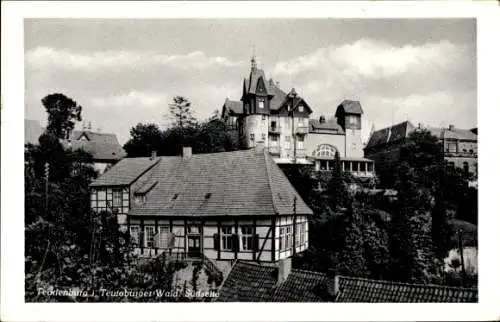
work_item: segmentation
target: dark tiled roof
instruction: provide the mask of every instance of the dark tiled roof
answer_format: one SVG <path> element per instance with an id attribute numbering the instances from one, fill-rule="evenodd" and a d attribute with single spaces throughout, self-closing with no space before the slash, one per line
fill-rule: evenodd
<path id="1" fill-rule="evenodd" d="M 229 112 L 231 116 L 231 114 L 235 115 L 238 115 L 243 113 L 243 102 L 239 101 L 234 101 L 227 99 L 226 100 L 224 104 L 224 106 Z"/>
<path id="2" fill-rule="evenodd" d="M 477 302 L 478 298 L 477 289 L 472 289 L 434 285 L 414 284 L 401 283 L 350 277 L 339 276 L 339 295 L 336 302 L 408 302 L 412 303 L 419 302 L 437 302 L 441 303 L 458 302 Z"/>
<path id="3" fill-rule="evenodd" d="M 342 106 L 344 110 L 345 113 L 352 114 L 363 114 L 363 111 L 361 105 L 359 101 L 345 100 L 338 106 Z"/>
<path id="4" fill-rule="evenodd" d="M 313 214 L 304 202 L 271 157 L 263 151 L 258 151 L 252 150 L 203 154 L 194 154 L 188 160 L 180 157 L 159 157 L 160 161 L 146 174 L 147 182 L 158 182 L 147 195 L 145 203 L 130 212 L 134 215 L 195 216 L 210 216 L 233 215 L 237 216 L 252 215 L 259 215 L 292 214 L 294 201 L 296 196 L 296 214 Z M 147 157 L 138 159 L 124 159 L 97 180 L 99 185 L 105 185 L 130 182 L 152 163 Z M 128 161 L 122 164 L 124 160 Z"/>
<path id="5" fill-rule="evenodd" d="M 277 284 L 277 268 L 257 264 L 259 263 L 237 261 L 219 290 L 221 296 L 215 301 L 226 302 L 361 302 L 375 303 L 388 302 L 433 302 L 437 303 L 458 302 L 477 302 L 477 289 L 471 289 L 431 285 L 399 283 L 395 282 L 340 276 L 336 278 L 323 273 L 302 270 L 292 269 L 286 280 L 280 284 Z M 338 293 L 334 296 L 335 283 L 337 283 Z"/>
<path id="6" fill-rule="evenodd" d="M 237 261 L 224 282 L 219 291 L 220 296 L 215 301 L 224 302 L 325 302 L 328 295 L 321 291 L 321 287 L 325 286 L 328 278 L 326 274 L 295 269 L 292 270 L 284 282 L 277 284 L 277 268 L 275 267 L 261 265 L 257 263 L 251 262 Z"/>
<path id="7" fill-rule="evenodd" d="M 336 121 L 337 120 L 329 120 L 324 123 L 320 123 L 319 120 L 315 119 L 310 119 L 309 122 L 310 131 L 313 132 L 315 131 L 323 133 L 326 132 L 333 132 L 341 134 L 344 133 L 341 127 Z"/>
<path id="8" fill-rule="evenodd" d="M 268 86 L 268 82 L 266 81 L 264 72 L 262 69 L 254 68 L 256 69 L 252 69 L 247 82 L 248 87 L 247 89 L 248 93 L 254 94 L 256 93 L 257 85 L 259 78 L 263 77 L 264 85 L 265 85 L 267 90 Z"/>
<path id="9" fill-rule="evenodd" d="M 24 134 L 25 132 L 24 140 L 24 144 L 29 144 L 27 143 L 35 144 L 39 144 L 38 139 L 43 132 L 44 130 L 43 128 L 38 121 L 32 120 L 24 119 Z"/>
<path id="10" fill-rule="evenodd" d="M 270 297 L 270 293 L 276 282 L 276 277 L 275 272 L 276 268 L 257 264 L 256 263 L 237 261 L 224 282 L 219 291 L 219 297 L 215 299 L 218 302 L 256 302 L 265 301 Z"/>
<path id="11" fill-rule="evenodd" d="M 154 165 L 160 160 L 158 159 L 152 160 L 148 157 L 142 158 L 125 158 L 121 160 L 93 182 L 89 185 L 93 187 L 102 186 L 127 185 L 129 184 Z"/>
<path id="12" fill-rule="evenodd" d="M 119 143 L 115 134 L 109 133 L 103 133 L 75 130 L 71 132 L 69 139 L 62 142 L 62 145 L 75 151 L 81 149 L 92 155 L 93 159 L 96 161 L 100 161 L 119 160 L 127 155 Z M 85 140 L 81 139 L 85 135 Z"/>
<path id="13" fill-rule="evenodd" d="M 379 145 L 396 142 L 407 137 L 411 131 L 412 131 L 416 128 L 408 121 L 406 121 L 401 123 L 376 131 L 371 135 L 369 140 L 365 148 L 370 148 Z"/>
<path id="14" fill-rule="evenodd" d="M 270 93 L 274 95 L 272 98 L 270 102 L 270 109 L 275 111 L 278 110 L 286 99 L 287 94 L 276 85 L 272 84 L 268 86 Z"/>

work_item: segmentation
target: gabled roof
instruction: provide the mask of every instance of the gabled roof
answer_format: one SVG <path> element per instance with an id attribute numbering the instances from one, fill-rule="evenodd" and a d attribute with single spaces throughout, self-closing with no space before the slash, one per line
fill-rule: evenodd
<path id="1" fill-rule="evenodd" d="M 309 119 L 309 124 L 310 132 L 314 133 L 315 132 L 324 133 L 329 132 L 334 133 L 343 134 L 344 132 L 341 126 L 334 119 L 323 122 L 325 123 L 320 123 L 320 121 L 316 119 Z"/>
<path id="2" fill-rule="evenodd" d="M 81 149 L 90 154 L 91 154 L 94 161 L 103 161 L 118 160 L 125 157 L 126 153 L 119 143 L 115 134 L 109 133 L 94 132 L 87 130 L 82 131 L 80 130 L 75 130 L 70 133 L 69 139 L 61 142 L 65 148 L 69 148 L 74 151 Z M 81 137 L 85 137 L 84 141 Z"/>
<path id="3" fill-rule="evenodd" d="M 267 91 L 268 82 L 266 81 L 264 71 L 261 69 L 256 68 L 252 68 L 247 82 L 248 87 L 247 92 L 248 93 L 252 94 L 256 94 L 258 80 L 262 77 L 264 85 Z"/>
<path id="4" fill-rule="evenodd" d="M 128 185 L 148 170 L 154 165 L 159 162 L 159 159 L 152 159 L 148 157 L 144 157 L 140 158 L 125 158 L 121 160 L 89 185 L 92 187 L 107 186 L 111 186 Z"/>
<path id="5" fill-rule="evenodd" d="M 38 140 L 44 130 L 40 123 L 38 121 L 34 120 L 24 119 L 24 144 L 29 144 L 27 143 L 35 144 L 35 145 L 39 143 Z"/>
<path id="6" fill-rule="evenodd" d="M 350 277 L 339 277 L 339 295 L 336 301 L 341 302 L 408 302 L 412 303 L 419 302 L 438 302 L 442 303 L 459 302 L 478 302 L 478 296 L 477 289 L 442 286 L 438 285 L 412 284 L 378 280 Z"/>
<path id="7" fill-rule="evenodd" d="M 339 108 L 343 108 L 345 114 L 363 114 L 363 111 L 361 105 L 359 101 L 345 100 L 338 106 L 337 111 L 338 111 Z M 337 112 L 336 113 L 335 115 L 337 116 Z"/>
<path id="8" fill-rule="evenodd" d="M 237 261 L 219 290 L 220 296 L 215 300 L 222 302 L 365 302 L 377 303 L 386 302 L 434 302 L 438 303 L 449 302 L 477 302 L 478 298 L 477 289 L 453 287 L 434 285 L 414 284 L 341 276 L 335 278 L 324 273 L 315 272 L 296 269 L 292 269 L 286 280 L 278 285 L 277 280 L 277 268 L 263 265 L 253 262 Z M 337 282 L 337 293 L 334 292 L 335 288 Z"/>
<path id="9" fill-rule="evenodd" d="M 227 99 L 226 100 L 223 107 L 223 109 L 226 108 L 230 116 L 231 115 L 238 115 L 243 113 L 243 103 L 240 101 L 234 101 Z"/>
<path id="10" fill-rule="evenodd" d="M 294 197 L 296 199 L 296 213 L 308 215 L 312 213 L 271 157 L 266 152 L 253 150 L 204 154 L 195 154 L 186 160 L 181 157 L 160 157 L 158 162 L 147 174 L 147 182 L 158 182 L 148 193 L 144 204 L 133 209 L 130 215 L 196 216 L 229 216 L 293 214 Z M 147 157 L 137 159 L 124 159 L 98 179 L 98 185 L 106 185 L 130 182 L 152 163 Z"/>
<path id="11" fill-rule="evenodd" d="M 401 123 L 373 132 L 365 148 L 365 149 L 380 145 L 396 142 L 405 138 L 416 128 L 408 121 L 406 121 Z"/>

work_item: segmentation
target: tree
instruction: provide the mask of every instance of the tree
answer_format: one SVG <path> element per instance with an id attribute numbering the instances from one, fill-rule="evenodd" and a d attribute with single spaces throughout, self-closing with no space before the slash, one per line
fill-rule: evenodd
<path id="1" fill-rule="evenodd" d="M 151 156 L 152 151 L 157 151 L 158 154 L 161 154 L 166 147 L 164 145 L 164 133 L 159 129 L 158 125 L 150 123 L 148 124 L 139 123 L 130 130 L 130 140 L 125 143 L 124 148 L 126 152 L 128 157 L 146 157 Z"/>
<path id="2" fill-rule="evenodd" d="M 175 96 L 173 99 L 173 103 L 169 104 L 169 107 L 172 120 L 172 126 L 182 130 L 186 128 L 194 126 L 195 122 L 195 118 L 192 115 L 191 106 L 191 102 L 186 98 L 182 96 Z"/>
<path id="3" fill-rule="evenodd" d="M 61 93 L 54 93 L 46 96 L 41 100 L 48 114 L 48 124 L 46 129 L 47 133 L 52 135 L 59 139 L 68 139 L 71 132 L 74 129 L 75 121 L 81 121 L 81 113 L 82 107 L 79 105 L 72 99 Z"/>

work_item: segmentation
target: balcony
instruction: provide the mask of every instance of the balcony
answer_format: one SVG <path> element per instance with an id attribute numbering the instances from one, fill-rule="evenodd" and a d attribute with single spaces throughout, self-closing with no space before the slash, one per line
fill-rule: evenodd
<path id="1" fill-rule="evenodd" d="M 269 126 L 269 133 L 276 134 L 280 134 L 281 132 L 281 128 L 277 126 Z"/>
<path id="2" fill-rule="evenodd" d="M 477 153 L 473 151 L 474 152 L 454 152 L 446 151 L 448 152 L 444 152 L 444 156 L 447 157 L 452 157 L 469 158 L 477 158 Z"/>
<path id="3" fill-rule="evenodd" d="M 267 148 L 268 153 L 272 155 L 279 156 L 280 156 L 281 152 L 279 146 L 271 146 Z"/>
<path id="4" fill-rule="evenodd" d="M 295 152 L 297 158 L 305 158 L 306 156 L 306 151 L 305 149 L 301 149 L 297 148 Z"/>
<path id="5" fill-rule="evenodd" d="M 308 133 L 308 127 L 307 127 L 301 126 L 303 127 L 296 127 L 294 133 L 301 135 L 304 135 Z"/>

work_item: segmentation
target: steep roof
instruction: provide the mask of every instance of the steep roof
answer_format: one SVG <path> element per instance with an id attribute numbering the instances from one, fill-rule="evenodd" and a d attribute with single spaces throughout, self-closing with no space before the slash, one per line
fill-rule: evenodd
<path id="1" fill-rule="evenodd" d="M 34 120 L 24 119 L 24 134 L 25 132 L 24 140 L 24 144 L 28 144 L 29 143 L 34 144 L 38 144 L 38 139 L 43 132 L 44 130 L 40 123 L 38 121 Z"/>
<path id="2" fill-rule="evenodd" d="M 477 289 L 442 286 L 438 285 L 412 284 L 378 280 L 350 277 L 339 277 L 339 295 L 336 301 L 341 302 L 409 302 L 413 303 L 418 302 L 439 302 L 443 303 L 456 302 L 477 302 L 478 298 Z"/>
<path id="3" fill-rule="evenodd" d="M 195 154 L 186 160 L 181 157 L 160 157 L 158 162 L 148 173 L 147 182 L 158 182 L 148 193 L 144 204 L 133 209 L 129 214 L 136 215 L 198 216 L 217 216 L 226 215 L 231 216 L 293 214 L 294 197 L 296 199 L 296 214 L 312 214 L 312 212 L 300 197 L 281 170 L 266 152 L 253 150 L 204 154 Z M 123 160 L 98 179 L 98 185 L 107 185 L 118 182 L 130 182 L 146 167 L 150 164 L 149 159 L 140 158 L 140 160 L 131 159 L 126 163 L 122 164 Z M 120 180 L 122 174 L 124 179 Z"/>
<path id="4" fill-rule="evenodd" d="M 223 107 L 224 108 L 225 108 L 228 110 L 229 114 L 238 115 L 243 113 L 243 103 L 240 101 L 235 101 L 227 99 L 226 100 Z"/>
<path id="5" fill-rule="evenodd" d="M 359 101 L 345 100 L 338 106 L 341 107 L 342 107 L 345 113 L 350 114 L 363 114 L 363 111 L 361 105 Z"/>
<path id="6" fill-rule="evenodd" d="M 109 186 L 128 185 L 148 170 L 154 165 L 159 162 L 159 159 L 152 159 L 148 157 L 144 157 L 142 158 L 126 158 L 122 159 L 116 164 L 112 167 L 106 172 L 90 184 L 91 187 L 105 186 Z"/>
<path id="7" fill-rule="evenodd" d="M 391 143 L 396 142 L 407 137 L 415 128 L 409 121 L 404 121 L 406 122 L 399 123 L 383 129 L 373 132 L 365 148 L 370 148 L 379 145 Z"/>
<path id="8" fill-rule="evenodd" d="M 94 161 L 101 161 L 118 160 L 125 157 L 126 153 L 119 143 L 115 134 L 109 133 L 94 132 L 87 130 L 73 130 L 70 134 L 69 139 L 61 142 L 65 148 L 69 148 L 74 151 L 81 149 L 90 154 L 91 154 Z M 81 138 L 85 137 L 85 139 Z"/>
<path id="9" fill-rule="evenodd" d="M 341 276 L 335 278 L 324 273 L 315 272 L 296 269 L 292 269 L 286 280 L 280 284 L 277 284 L 277 268 L 261 265 L 257 263 L 237 261 L 219 290 L 220 296 L 215 300 L 222 302 L 351 302 L 369 302 L 373 303 L 390 302 L 434 302 L 438 303 L 449 302 L 477 302 L 477 289 L 418 284 L 412 284 L 360 278 Z M 337 283 L 338 293 L 334 294 L 331 285 Z"/>

